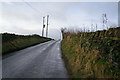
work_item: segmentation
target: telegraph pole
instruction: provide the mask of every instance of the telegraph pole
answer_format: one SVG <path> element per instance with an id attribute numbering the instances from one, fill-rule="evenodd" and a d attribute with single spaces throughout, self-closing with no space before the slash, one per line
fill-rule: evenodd
<path id="1" fill-rule="evenodd" d="M 44 21 L 45 17 L 43 17 L 43 25 L 42 34 L 42 38 L 44 35 L 44 30 L 45 26 Z"/>
<path id="2" fill-rule="evenodd" d="M 46 37 L 48 37 L 48 23 L 49 15 L 47 15 L 47 22 L 46 33 Z"/>
<path id="3" fill-rule="evenodd" d="M 105 24 L 104 18 L 104 14 L 102 14 L 103 22 L 102 20 L 103 26 L 103 30 L 105 25 L 104 22 Z"/>
<path id="4" fill-rule="evenodd" d="M 102 20 L 103 24 L 103 28 L 104 30 L 106 26 L 108 30 L 107 24 L 107 20 L 108 21 L 106 13 L 104 14 L 102 14 L 103 22 Z"/>

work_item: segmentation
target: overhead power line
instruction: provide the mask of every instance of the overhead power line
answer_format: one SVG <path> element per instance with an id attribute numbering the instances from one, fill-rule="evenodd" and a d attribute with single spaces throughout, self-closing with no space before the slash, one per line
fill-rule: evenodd
<path id="1" fill-rule="evenodd" d="M 24 0 L 23 0 L 26 5 L 27 5 L 37 13 L 40 13 L 39 10 L 38 10 L 35 8 L 29 3 Z M 49 15 L 47 15 L 47 20 L 46 33 L 46 37 L 48 37 L 48 23 Z M 44 36 L 44 32 L 45 24 L 45 17 L 43 17 L 43 27 L 42 32 L 42 36 Z"/>
<path id="2" fill-rule="evenodd" d="M 30 3 L 25 1 L 26 0 L 23 0 L 26 5 L 27 5 L 37 13 L 40 13 L 37 9 L 33 7 Z"/>

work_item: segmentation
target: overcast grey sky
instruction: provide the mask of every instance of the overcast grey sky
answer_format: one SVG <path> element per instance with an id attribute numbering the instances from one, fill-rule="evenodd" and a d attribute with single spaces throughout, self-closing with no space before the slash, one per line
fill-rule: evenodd
<path id="1" fill-rule="evenodd" d="M 0 32 L 7 32 L 21 34 L 37 34 L 41 35 L 42 27 L 42 17 L 48 15 L 50 16 L 49 21 L 49 37 L 57 39 L 61 38 L 60 37 L 60 28 L 63 27 L 75 29 L 78 29 L 83 28 L 83 23 L 87 29 L 90 29 L 91 23 L 96 24 L 98 24 L 98 29 L 102 29 L 102 14 L 105 13 L 107 14 L 108 21 L 108 25 L 111 26 L 117 26 L 118 24 L 118 3 L 116 2 L 29 2 L 28 4 L 25 2 L 2 2 L 1 7 L 1 12 L 2 18 L 0 18 Z"/>

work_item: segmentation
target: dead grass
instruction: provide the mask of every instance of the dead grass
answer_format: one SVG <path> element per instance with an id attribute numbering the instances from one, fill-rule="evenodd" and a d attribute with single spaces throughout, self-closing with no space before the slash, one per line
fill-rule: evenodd
<path id="1" fill-rule="evenodd" d="M 106 31 L 101 31 L 85 33 L 81 32 L 83 33 L 74 34 L 74 33 L 67 32 L 63 34 L 65 36 L 63 40 L 62 41 L 62 47 L 63 55 L 65 56 L 64 59 L 68 59 L 65 61 L 68 68 L 69 68 L 68 70 L 72 78 L 120 78 L 120 70 L 119 65 L 120 67 L 119 59 L 120 61 L 120 55 L 117 54 L 120 54 L 120 39 L 119 41 L 120 35 L 118 33 L 120 32 L 120 28 L 112 28 Z M 117 67 L 114 67 L 115 66 Z"/>

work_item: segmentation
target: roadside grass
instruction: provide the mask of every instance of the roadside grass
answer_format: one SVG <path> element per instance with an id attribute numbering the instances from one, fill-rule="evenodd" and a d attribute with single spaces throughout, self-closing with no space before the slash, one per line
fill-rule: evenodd
<path id="1" fill-rule="evenodd" d="M 89 32 L 83 33 L 85 32 L 80 32 L 76 34 L 76 33 L 65 32 L 63 33 L 64 37 L 63 41 L 62 39 L 62 45 L 61 43 L 62 48 L 62 52 L 64 57 L 63 57 L 65 61 L 69 74 L 71 78 L 120 78 L 120 61 L 120 27 L 116 28 L 111 28 L 108 30 L 99 31 L 95 32 Z"/>
<path id="2" fill-rule="evenodd" d="M 34 34 L 36 35 L 18 35 L 6 33 L 3 33 L 2 36 L 2 55 L 6 54 L 7 53 L 19 50 L 33 45 L 41 43 L 52 40 L 53 39 L 42 37 L 41 36 Z"/>

